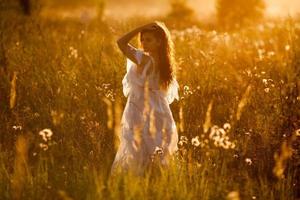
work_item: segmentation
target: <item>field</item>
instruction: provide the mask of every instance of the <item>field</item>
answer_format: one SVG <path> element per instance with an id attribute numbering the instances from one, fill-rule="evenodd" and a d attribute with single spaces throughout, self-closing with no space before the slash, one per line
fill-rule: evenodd
<path id="1" fill-rule="evenodd" d="M 161 168 L 154 160 L 152 167 L 144 177 L 136 177 L 126 173 L 117 177 L 109 177 L 110 168 L 118 146 L 119 122 L 126 100 L 122 93 L 122 79 L 126 71 L 125 58 L 117 47 L 116 42 L 119 36 L 139 25 L 158 19 L 140 18 L 130 18 L 125 21 L 112 21 L 96 19 L 88 23 L 72 20 L 54 20 L 37 17 L 25 17 L 16 13 L 10 13 L 10 18 L 1 13 L 0 68 L 0 199 L 191 199 L 216 200 L 225 199 L 236 200 L 240 199 L 289 200 L 300 198 L 299 188 L 300 144 L 300 21 L 295 18 L 270 20 L 234 31 L 225 32 L 214 28 L 197 26 L 191 23 L 179 29 L 166 18 L 161 18 L 170 28 L 175 47 L 177 65 L 177 77 L 180 87 L 180 100 L 170 105 L 180 136 L 179 149 L 168 169 Z"/>

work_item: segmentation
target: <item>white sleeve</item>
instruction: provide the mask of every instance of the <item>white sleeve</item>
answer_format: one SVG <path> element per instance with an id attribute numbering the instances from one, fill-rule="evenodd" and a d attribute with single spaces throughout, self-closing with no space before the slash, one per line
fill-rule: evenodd
<path id="1" fill-rule="evenodd" d="M 130 45 L 129 46 L 129 50 L 134 56 L 135 60 L 136 60 L 138 65 L 142 64 L 141 63 L 144 52 L 143 51 L 136 48 Z"/>
<path id="2" fill-rule="evenodd" d="M 123 93 L 126 98 L 132 90 L 134 85 L 143 86 L 145 81 L 145 76 L 141 75 L 137 73 L 137 67 L 135 63 L 131 60 L 128 57 L 126 60 L 126 67 L 127 71 L 122 81 L 123 87 Z M 135 49 L 133 46 L 131 50 L 132 50 L 136 60 L 140 65 L 142 58 L 144 52 L 138 49 Z M 145 69 L 144 71 L 146 71 Z"/>
<path id="3" fill-rule="evenodd" d="M 143 52 L 142 51 L 137 49 L 135 52 L 135 57 L 138 63 L 138 65 L 140 65 L 142 60 L 143 54 Z"/>
<path id="4" fill-rule="evenodd" d="M 176 79 L 173 79 L 169 86 L 167 94 L 167 101 L 170 105 L 174 100 L 174 99 L 179 100 L 179 93 L 178 95 L 179 86 L 178 81 L 177 83 Z"/>

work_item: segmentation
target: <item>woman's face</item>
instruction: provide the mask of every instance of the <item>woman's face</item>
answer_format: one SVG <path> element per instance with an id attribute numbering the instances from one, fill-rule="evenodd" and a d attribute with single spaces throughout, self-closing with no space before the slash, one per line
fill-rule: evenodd
<path id="1" fill-rule="evenodd" d="M 152 53 L 156 52 L 160 45 L 160 41 L 155 37 L 153 33 L 149 32 L 146 32 L 141 35 L 141 40 L 142 48 L 143 48 L 145 52 L 149 52 Z"/>

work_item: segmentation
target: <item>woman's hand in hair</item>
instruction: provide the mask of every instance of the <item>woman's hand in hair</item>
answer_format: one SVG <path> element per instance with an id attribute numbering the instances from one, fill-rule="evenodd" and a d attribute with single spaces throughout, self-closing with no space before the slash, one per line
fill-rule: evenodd
<path id="1" fill-rule="evenodd" d="M 157 21 L 153 22 L 146 24 L 140 28 L 144 29 L 142 30 L 147 29 L 154 29 L 158 27 L 158 23 L 156 22 Z"/>

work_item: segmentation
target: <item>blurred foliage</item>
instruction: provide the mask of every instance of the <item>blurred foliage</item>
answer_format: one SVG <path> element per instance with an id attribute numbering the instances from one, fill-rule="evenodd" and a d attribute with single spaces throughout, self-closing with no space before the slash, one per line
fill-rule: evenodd
<path id="1" fill-rule="evenodd" d="M 189 7 L 188 3 L 187 5 L 187 0 L 170 0 L 171 9 L 169 13 L 166 17 L 166 19 L 170 25 L 171 28 L 175 28 L 175 27 L 179 29 L 185 28 L 191 25 L 191 24 L 195 24 L 196 22 L 195 14 L 193 9 Z"/>
<path id="2" fill-rule="evenodd" d="M 2 0 L 0 3 L 1 13 L 9 13 L 14 12 L 19 14 L 28 15 L 37 15 L 39 12 L 44 2 L 45 1 L 33 0 Z M 6 18 L 2 18 L 2 20 L 4 19 Z"/>
<path id="3" fill-rule="evenodd" d="M 217 16 L 218 22 L 220 27 L 226 30 L 238 29 L 244 26 L 253 24 L 254 23 L 261 22 L 263 19 L 265 9 L 265 5 L 264 0 L 250 0 L 246 1 L 242 0 L 219 0 L 216 2 Z"/>

